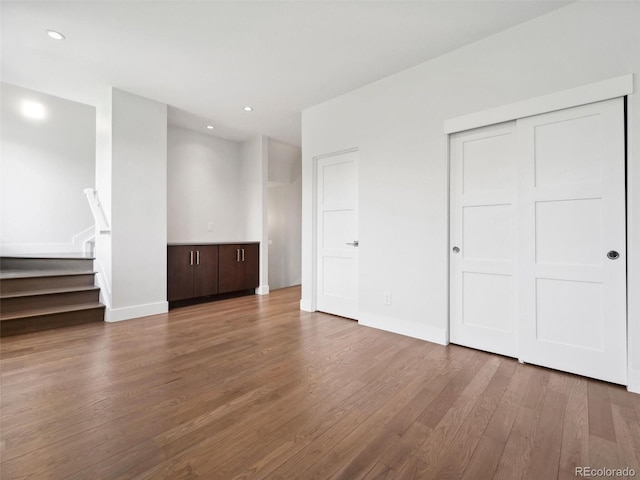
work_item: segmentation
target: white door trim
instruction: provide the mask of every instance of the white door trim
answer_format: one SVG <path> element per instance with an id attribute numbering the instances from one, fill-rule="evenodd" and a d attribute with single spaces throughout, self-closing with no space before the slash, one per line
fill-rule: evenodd
<path id="1" fill-rule="evenodd" d="M 627 149 L 626 168 L 627 194 L 626 214 L 627 228 L 627 326 L 628 342 L 627 346 L 628 362 L 627 391 L 640 394 L 640 295 L 630 295 L 630 292 L 637 292 L 640 288 L 640 249 L 634 247 L 640 244 L 640 207 L 640 189 L 638 185 L 638 173 L 639 159 L 638 136 L 633 135 L 640 123 L 640 94 L 636 93 L 628 96 L 626 100 L 626 145 Z"/>
<path id="2" fill-rule="evenodd" d="M 311 257 L 313 260 L 311 263 L 311 288 L 309 301 L 301 300 L 300 306 L 303 311 L 313 312 L 317 311 L 317 276 L 318 272 L 317 259 L 318 250 L 317 245 L 317 201 L 318 161 L 322 159 L 358 151 L 358 147 L 352 147 L 346 149 L 330 152 L 312 157 L 312 195 L 311 242 Z"/>
<path id="3" fill-rule="evenodd" d="M 610 79 L 570 89 L 513 103 L 445 120 L 444 125 L 444 134 L 450 134 L 475 128 L 504 122 L 582 105 L 624 96 L 633 93 L 633 73 Z"/>

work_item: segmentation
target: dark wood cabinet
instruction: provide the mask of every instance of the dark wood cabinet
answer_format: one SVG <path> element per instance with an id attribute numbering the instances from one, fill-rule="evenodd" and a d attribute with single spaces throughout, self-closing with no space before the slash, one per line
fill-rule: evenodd
<path id="1" fill-rule="evenodd" d="M 258 287 L 259 283 L 259 244 L 229 244 L 219 246 L 219 292 L 223 293 L 250 289 Z"/>
<path id="2" fill-rule="evenodd" d="M 193 286 L 194 282 L 193 273 L 193 267 L 191 264 L 192 252 L 193 250 L 191 246 L 169 246 L 167 250 L 167 294 L 168 301 L 174 301 L 193 297 Z"/>
<path id="3" fill-rule="evenodd" d="M 195 250 L 194 281 L 194 297 L 213 295 L 219 293 L 218 286 L 218 251 L 219 247 L 216 245 L 197 245 Z"/>
<path id="4" fill-rule="evenodd" d="M 175 301 L 204 296 L 214 295 L 218 293 L 218 245 L 177 245 L 168 247 L 167 268 L 168 301 Z"/>
<path id="5" fill-rule="evenodd" d="M 167 251 L 167 297 L 169 302 L 173 302 L 211 296 L 219 294 L 253 289 L 259 286 L 259 243 L 239 243 L 237 244 L 181 245 L 169 245 Z"/>

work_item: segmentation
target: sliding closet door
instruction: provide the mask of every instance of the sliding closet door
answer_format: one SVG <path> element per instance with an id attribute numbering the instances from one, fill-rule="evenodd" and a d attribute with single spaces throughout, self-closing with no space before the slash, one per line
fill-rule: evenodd
<path id="1" fill-rule="evenodd" d="M 520 320 L 521 359 L 527 362 L 617 383 L 626 384 L 626 296 L 624 116 L 621 98 L 518 120 L 519 155 L 518 174 L 518 313 Z"/>
<path id="2" fill-rule="evenodd" d="M 451 136 L 450 143 L 451 178 L 450 217 L 450 273 L 451 281 L 450 304 L 450 340 L 454 343 L 510 356 L 517 357 L 516 287 L 514 281 L 516 250 L 516 164 L 515 122 L 462 132 Z"/>

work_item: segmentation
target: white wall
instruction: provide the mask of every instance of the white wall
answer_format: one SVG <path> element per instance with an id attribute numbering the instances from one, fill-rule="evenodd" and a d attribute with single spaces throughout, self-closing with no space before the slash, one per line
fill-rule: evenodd
<path id="1" fill-rule="evenodd" d="M 241 227 L 247 240 L 256 241 L 260 241 L 262 233 L 262 186 L 263 182 L 262 173 L 265 153 L 264 148 L 265 137 L 257 136 L 246 141 L 241 144 L 241 154 L 240 181 L 241 189 L 239 199 L 239 203 L 242 221 L 241 222 Z"/>
<path id="2" fill-rule="evenodd" d="M 111 304 L 106 316 L 108 321 L 123 320 L 167 311 L 166 290 L 167 198 L 167 106 L 114 88 L 110 90 L 104 106 L 98 106 L 97 169 L 100 175 L 97 184 L 98 193 L 105 208 L 106 215 L 111 225 L 111 234 L 99 235 L 96 244 L 96 254 L 100 263 L 110 274 Z"/>
<path id="3" fill-rule="evenodd" d="M 300 147 L 295 146 L 284 143 L 268 138 L 268 153 L 269 157 L 268 172 L 268 182 L 269 186 L 278 186 L 290 184 L 301 174 L 301 158 L 302 152 Z"/>
<path id="4" fill-rule="evenodd" d="M 635 93 L 629 97 L 630 119 L 629 186 L 629 282 L 630 386 L 640 392 L 640 295 L 632 293 L 640 291 L 640 149 L 638 141 L 640 115 L 640 2 L 578 2 L 551 13 L 307 110 L 303 114 L 303 287 L 301 307 L 312 310 L 313 268 L 312 246 L 313 200 L 313 157 L 354 147 L 359 149 L 360 262 L 359 279 L 360 320 L 366 324 L 442 343 L 447 342 L 447 181 L 447 142 L 443 130 L 443 121 L 462 115 L 631 73 L 635 74 Z M 393 305 L 383 305 L 382 290 L 393 292 Z"/>
<path id="5" fill-rule="evenodd" d="M 231 242 L 244 240 L 244 223 L 239 211 L 239 204 L 241 195 L 240 172 L 241 167 L 240 144 L 209 135 L 169 125 L 167 154 L 168 166 L 168 242 Z M 213 223 L 213 229 L 209 231 L 209 223 Z"/>
<path id="6" fill-rule="evenodd" d="M 112 225 L 112 196 L 111 192 L 112 186 L 112 91 L 110 87 L 105 93 L 104 97 L 96 109 L 96 142 L 95 163 L 96 177 L 95 182 L 97 194 L 101 207 L 110 226 Z M 95 266 L 97 273 L 96 280 L 101 289 L 100 296 L 101 302 L 106 305 L 108 313 L 112 306 L 112 285 L 113 281 L 112 268 L 112 238 L 110 233 L 101 233 L 96 225 L 95 236 Z"/>
<path id="7" fill-rule="evenodd" d="M 268 191 L 269 283 L 270 290 L 300 284 L 301 276 L 301 148 L 274 141 L 269 139 Z"/>
<path id="8" fill-rule="evenodd" d="M 82 239 L 73 237 L 86 231 L 90 236 L 93 219 L 82 189 L 94 186 L 95 171 L 96 111 L 93 107 L 11 85 L 2 83 L 0 87 L 1 124 L 0 137 L 1 153 L 0 242 L 3 253 L 45 253 L 82 251 Z M 43 119 L 26 118 L 21 112 L 23 101 L 37 102 L 43 105 L 46 115 Z"/>
<path id="9" fill-rule="evenodd" d="M 246 241 L 260 241 L 260 284 L 257 290 L 259 294 L 269 294 L 268 273 L 268 228 L 267 213 L 268 195 L 267 188 L 268 166 L 268 138 L 264 136 L 258 136 L 241 143 L 240 197 L 239 206 L 239 212 L 243 222 L 243 229 Z"/>

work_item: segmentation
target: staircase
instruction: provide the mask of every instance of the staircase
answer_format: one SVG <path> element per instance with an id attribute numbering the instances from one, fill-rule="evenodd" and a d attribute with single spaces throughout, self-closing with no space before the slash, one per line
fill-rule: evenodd
<path id="1" fill-rule="evenodd" d="M 91 322 L 103 321 L 105 307 L 99 301 L 99 287 L 94 285 L 93 258 L 81 253 L 77 254 L 26 255 L 4 256 L 0 257 L 0 337 Z"/>

